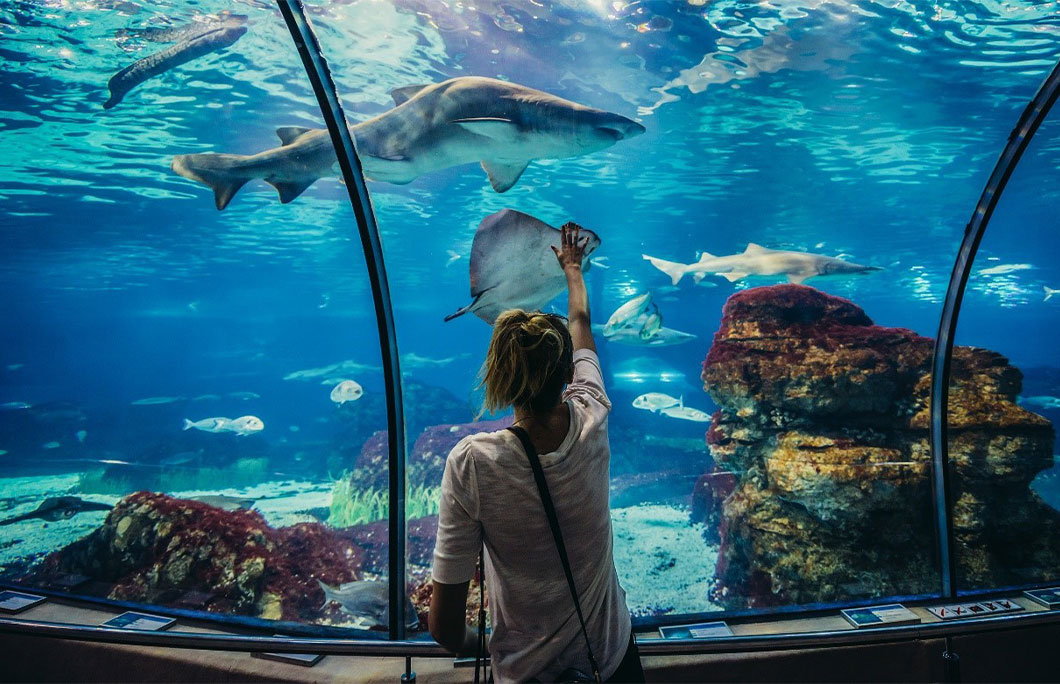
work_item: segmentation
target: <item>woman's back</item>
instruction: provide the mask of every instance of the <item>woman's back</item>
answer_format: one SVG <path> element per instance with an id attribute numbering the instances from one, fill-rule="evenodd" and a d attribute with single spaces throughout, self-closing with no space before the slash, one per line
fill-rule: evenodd
<path id="1" fill-rule="evenodd" d="M 522 681 L 534 677 L 547 681 L 566 667 L 590 668 L 581 629 L 527 457 L 515 433 L 507 430 L 467 437 L 449 455 L 441 496 L 450 497 L 449 514 L 440 518 L 433 577 L 440 582 L 461 582 L 468 573 L 467 560 L 477 552 L 479 522 L 487 554 L 486 577 L 493 628 L 490 644 L 494 670 L 500 681 Z M 563 397 L 569 409 L 569 429 L 556 450 L 539 454 L 565 542 L 593 650 L 605 677 L 619 665 L 630 637 L 630 619 L 614 567 L 609 509 L 609 452 L 607 436 L 608 402 L 595 352 L 585 350 L 576 351 L 574 377 Z"/>

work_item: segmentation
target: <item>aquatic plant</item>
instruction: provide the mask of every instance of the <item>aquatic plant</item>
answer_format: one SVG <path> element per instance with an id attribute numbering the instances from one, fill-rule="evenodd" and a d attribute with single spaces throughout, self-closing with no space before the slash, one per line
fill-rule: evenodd
<path id="1" fill-rule="evenodd" d="M 348 527 L 387 519 L 389 508 L 389 491 L 381 488 L 359 488 L 355 486 L 351 477 L 346 473 L 333 483 L 331 504 L 327 523 L 333 527 Z M 438 514 L 440 494 L 440 487 L 420 486 L 413 486 L 409 490 L 406 500 L 406 518 L 412 519 Z"/>

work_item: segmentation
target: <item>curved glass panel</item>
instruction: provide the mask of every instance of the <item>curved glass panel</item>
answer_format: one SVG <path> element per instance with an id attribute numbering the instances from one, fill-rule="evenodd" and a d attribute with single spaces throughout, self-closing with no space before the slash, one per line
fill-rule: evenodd
<path id="1" fill-rule="evenodd" d="M 611 401 L 612 505 L 616 561 L 631 610 L 646 621 L 681 614 L 856 602 L 939 592 L 930 496 L 927 399 L 931 341 L 961 228 L 1002 141 L 1057 50 L 1052 13 L 1038 7 L 966 3 L 957 8 L 904 2 L 486 2 L 473 4 L 398 0 L 314 5 L 314 22 L 351 120 L 383 235 L 405 377 L 411 487 L 438 485 L 445 453 L 464 435 L 505 424 L 467 424 L 475 416 L 474 374 L 485 354 L 491 328 L 480 320 L 510 305 L 565 311 L 561 287 L 552 292 L 521 269 L 541 256 L 526 241 L 497 234 L 522 211 L 552 227 L 573 219 L 602 238 L 587 275 L 595 320 L 602 324 L 625 303 L 652 293 L 597 341 Z M 433 518 L 409 523 L 411 583 L 428 572 Z M 612 139 L 594 147 L 578 143 L 605 129 Z M 602 110 L 595 120 L 581 116 L 571 102 Z M 814 289 L 763 286 L 807 280 Z M 535 297 L 516 295 L 516 284 L 533 288 Z"/>
<path id="2" fill-rule="evenodd" d="M 77 5 L 14 2 L 2 9 L 6 72 L 0 125 L 7 152 L 0 163 L 3 327 L 0 337 L 0 570 L 5 581 L 43 589 L 242 619 L 378 630 L 386 628 L 387 503 L 386 418 L 376 323 L 352 210 L 341 185 L 329 179 L 303 194 L 305 165 L 322 156 L 325 169 L 335 161 L 330 141 L 296 127 L 317 125 L 317 104 L 280 14 L 266 4 L 109 2 Z M 288 145 L 266 159 L 241 156 L 282 142 Z"/>
<path id="3" fill-rule="evenodd" d="M 1057 367 L 1052 336 L 1057 324 L 1055 288 L 1060 276 L 1052 258 L 1060 249 L 1060 237 L 1055 232 L 1060 193 L 1055 184 L 1060 176 L 1060 119 L 1054 110 L 1039 129 L 1009 181 L 983 237 L 967 286 L 957 332 L 949 399 L 949 445 L 953 493 L 953 514 L 958 591 L 970 592 L 1060 580 L 1060 472 L 1055 464 L 1055 422 L 1060 414 L 1060 371 Z"/>

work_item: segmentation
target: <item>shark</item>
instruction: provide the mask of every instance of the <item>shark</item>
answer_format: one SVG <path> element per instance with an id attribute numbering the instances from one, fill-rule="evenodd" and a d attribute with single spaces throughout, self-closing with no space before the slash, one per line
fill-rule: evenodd
<path id="1" fill-rule="evenodd" d="M 102 105 L 104 109 L 110 109 L 120 103 L 128 92 L 145 81 L 168 71 L 173 68 L 216 51 L 230 47 L 246 33 L 247 28 L 239 23 L 219 25 L 205 30 L 161 51 L 145 57 L 122 69 L 109 80 L 108 85 L 111 97 Z"/>
<path id="2" fill-rule="evenodd" d="M 532 159 L 565 159 L 596 152 L 646 132 L 642 125 L 623 116 L 570 101 L 530 87 L 486 77 L 458 77 L 434 84 L 406 86 L 390 92 L 396 106 L 380 115 L 349 127 L 364 173 L 371 180 L 405 185 L 422 175 L 461 164 L 480 162 L 495 192 L 502 193 L 514 186 Z M 216 207 L 224 210 L 238 190 L 251 179 L 261 179 L 276 187 L 281 203 L 292 202 L 320 177 L 333 175 L 336 158 L 328 130 L 289 126 L 275 130 L 282 146 L 251 155 L 205 153 L 176 155 L 170 166 L 179 175 L 213 188 Z"/>
<path id="3" fill-rule="evenodd" d="M 688 264 L 673 262 L 643 254 L 642 256 L 654 266 L 671 277 L 672 285 L 677 285 L 684 275 L 691 274 L 698 284 L 708 273 L 719 275 L 733 283 L 749 275 L 766 276 L 784 274 L 791 283 L 800 284 L 809 278 L 817 276 L 859 274 L 882 270 L 878 267 L 861 265 L 838 258 L 813 253 L 771 249 L 750 242 L 743 253 L 724 256 L 717 256 L 704 252 L 696 263 Z"/>

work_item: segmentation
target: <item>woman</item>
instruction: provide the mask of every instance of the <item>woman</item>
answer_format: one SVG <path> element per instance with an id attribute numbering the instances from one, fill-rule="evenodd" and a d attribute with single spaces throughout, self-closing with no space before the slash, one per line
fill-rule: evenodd
<path id="1" fill-rule="evenodd" d="M 623 591 L 614 568 L 609 498 L 608 401 L 591 331 L 588 299 L 581 268 L 586 241 L 579 240 L 579 227 L 568 222 L 561 230 L 561 249 L 552 248 L 566 276 L 569 293 L 569 331 L 560 316 L 511 310 L 496 319 L 484 371 L 485 409 L 493 411 L 514 407 L 514 425 L 525 429 L 541 460 L 569 558 L 593 652 L 604 680 L 627 682 L 644 681 Z M 509 430 L 467 436 L 449 453 L 443 478 L 429 623 L 432 636 L 450 651 L 464 655 L 475 654 L 478 634 L 465 623 L 466 598 L 481 544 L 485 543 L 485 572 L 493 628 L 489 646 L 494 674 L 499 682 L 551 681 L 568 667 L 591 672 L 584 638 L 527 456 L 517 436 Z"/>

